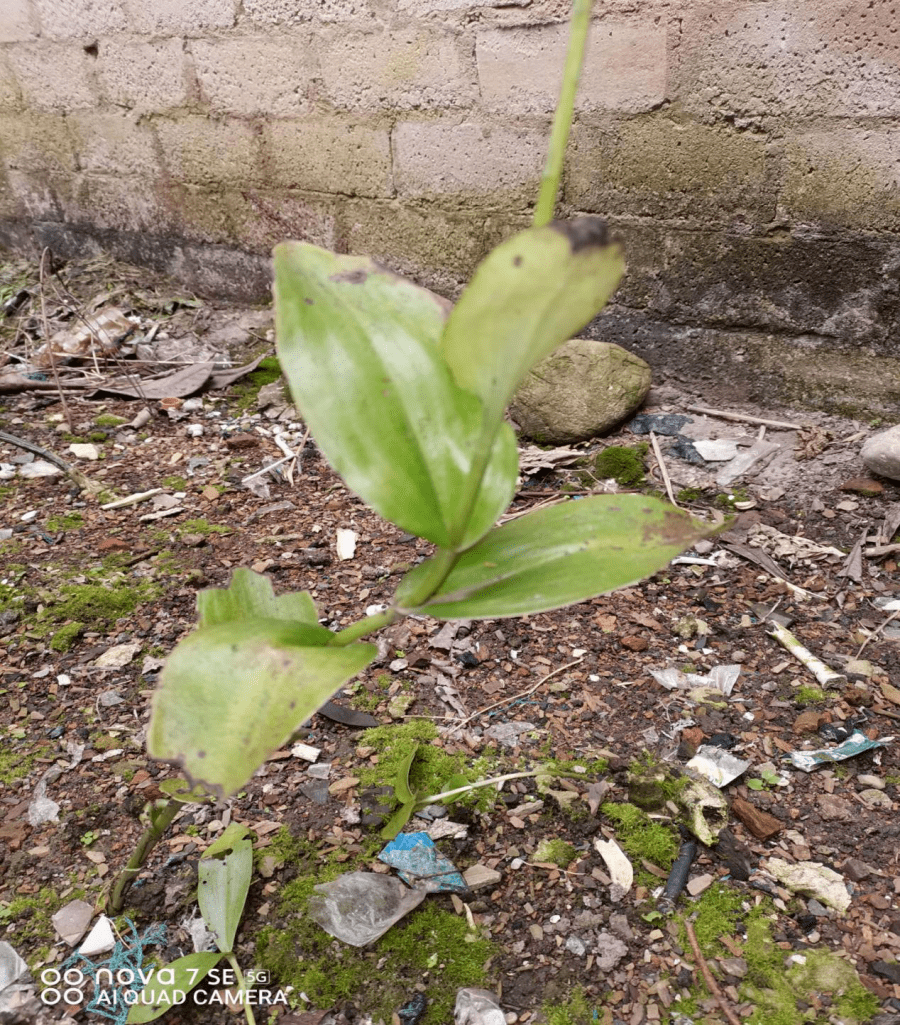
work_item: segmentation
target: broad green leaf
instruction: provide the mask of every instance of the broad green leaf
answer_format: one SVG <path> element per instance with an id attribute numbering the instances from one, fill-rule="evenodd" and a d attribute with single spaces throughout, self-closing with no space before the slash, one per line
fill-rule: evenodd
<path id="1" fill-rule="evenodd" d="M 470 784 L 471 781 L 463 774 L 453 774 L 441 788 L 445 791 L 450 791 L 464 787 Z M 448 805 L 455 803 L 465 796 L 464 792 L 443 799 L 442 803 Z"/>
<path id="2" fill-rule="evenodd" d="M 179 765 L 193 784 L 199 783 L 220 797 L 235 793 L 276 749 L 346 681 L 354 676 L 376 656 L 377 648 L 370 644 L 324 647 L 332 634 L 323 628 L 271 619 L 226 622 L 201 628 L 180 642 L 167 659 L 155 697 L 147 741 L 150 756 Z"/>
<path id="3" fill-rule="evenodd" d="M 414 813 L 416 808 L 416 800 L 412 799 L 397 809 L 380 832 L 380 836 L 386 840 L 393 840 L 401 831 L 408 822 Z"/>
<path id="4" fill-rule="evenodd" d="M 409 785 L 409 773 L 413 762 L 418 752 L 418 744 L 415 744 L 407 755 L 399 765 L 397 771 L 394 781 L 394 791 L 396 799 L 402 804 L 406 804 L 415 801 L 415 796 L 412 792 Z"/>
<path id="5" fill-rule="evenodd" d="M 202 788 L 192 787 L 184 779 L 173 777 L 159 782 L 159 790 L 172 800 L 182 804 L 201 803 L 210 800 L 210 794 Z"/>
<path id="6" fill-rule="evenodd" d="M 221 952 L 227 953 L 233 950 L 234 938 L 243 912 L 252 874 L 252 844 L 245 826 L 234 823 L 205 851 L 198 864 L 198 879 L 197 900 L 205 923 L 216 938 L 216 944 Z"/>
<path id="7" fill-rule="evenodd" d="M 249 569 L 239 568 L 234 571 L 229 587 L 208 589 L 199 592 L 197 598 L 200 626 L 211 626 L 222 623 L 248 619 L 284 619 L 316 626 L 318 621 L 316 608 L 308 592 L 289 593 L 276 597 L 270 578 Z"/>
<path id="8" fill-rule="evenodd" d="M 493 618 L 523 615 L 562 607 L 632 584 L 659 570 L 694 541 L 709 533 L 710 529 L 664 501 L 639 495 L 626 494 L 591 497 L 532 512 L 491 532 L 461 556 L 433 598 L 418 608 L 407 610 L 440 618 Z M 414 594 L 420 578 L 427 570 L 427 563 L 421 563 L 405 577 L 397 591 L 396 602 L 403 608 L 405 595 Z"/>
<path id="9" fill-rule="evenodd" d="M 386 519 L 443 547 L 465 547 L 484 535 L 511 500 L 518 468 L 514 435 L 507 425 L 494 424 L 485 436 L 482 403 L 457 385 L 437 348 L 445 317 L 445 304 L 433 294 L 385 270 L 367 258 L 340 256 L 307 244 L 291 242 L 275 248 L 275 293 L 278 354 L 295 402 L 326 458 L 356 493 Z M 491 457 L 469 517 L 464 483 L 482 443 L 493 441 Z"/>
<path id="10" fill-rule="evenodd" d="M 489 421 L 498 420 L 529 371 L 590 321 L 606 304 L 625 270 L 619 246 L 609 242 L 604 221 L 587 217 L 525 230 L 494 249 L 479 266 L 450 315 L 440 343 L 441 350 L 459 386 L 481 397 Z"/>
<path id="11" fill-rule="evenodd" d="M 127 1025 L 137 1025 L 155 1020 L 183 1001 L 183 995 L 197 986 L 224 956 L 219 952 L 200 952 L 187 955 L 157 969 L 138 997 L 138 1002 L 131 1006 L 127 1019 Z"/>

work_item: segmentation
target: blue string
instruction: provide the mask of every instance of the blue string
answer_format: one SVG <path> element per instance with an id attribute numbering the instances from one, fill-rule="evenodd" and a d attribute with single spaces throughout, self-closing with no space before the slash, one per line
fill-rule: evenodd
<path id="1" fill-rule="evenodd" d="M 84 1010 L 105 1018 L 119 1025 L 126 1025 L 131 1006 L 137 1002 L 137 997 L 146 984 L 141 975 L 147 947 L 165 943 L 166 927 L 161 924 L 148 927 L 143 936 L 139 936 L 133 921 L 125 919 L 132 932 L 131 945 L 122 940 L 117 941 L 108 961 L 95 963 L 77 951 L 60 966 L 63 973 L 68 968 L 78 968 L 94 982 L 94 997 Z M 97 981 L 100 970 L 107 970 L 116 986 L 100 986 Z M 119 971 L 127 971 L 131 973 L 132 982 L 118 982 Z"/>

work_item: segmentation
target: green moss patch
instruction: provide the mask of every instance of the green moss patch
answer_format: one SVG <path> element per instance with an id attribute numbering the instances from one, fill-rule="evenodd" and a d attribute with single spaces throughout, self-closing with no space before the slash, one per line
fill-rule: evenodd
<path id="1" fill-rule="evenodd" d="M 152 584 L 144 583 L 134 585 L 118 584 L 107 584 L 62 585 L 59 597 L 40 614 L 39 621 L 65 622 L 70 621 L 87 625 L 107 625 L 130 614 L 142 603 L 151 599 L 157 591 Z"/>
<path id="2" fill-rule="evenodd" d="M 232 533 L 232 528 L 223 525 L 213 524 L 209 523 L 204 517 L 199 519 L 190 520 L 182 522 L 178 529 L 180 534 L 194 534 L 206 536 L 216 534 L 227 534 Z"/>
<path id="3" fill-rule="evenodd" d="M 280 379 L 282 375 L 280 364 L 276 356 L 271 356 L 263 358 L 257 368 L 231 387 L 231 397 L 233 404 L 239 412 L 252 407 L 261 388 Z"/>
<path id="4" fill-rule="evenodd" d="M 616 839 L 623 850 L 639 863 L 641 859 L 646 859 L 664 869 L 669 869 L 677 856 L 679 845 L 678 837 L 674 829 L 652 821 L 644 811 L 632 804 L 605 803 L 601 808 L 603 815 L 615 824 L 616 830 Z"/>
<path id="5" fill-rule="evenodd" d="M 583 484 L 594 483 L 598 480 L 615 479 L 618 484 L 625 487 L 634 487 L 645 483 L 645 458 L 649 447 L 646 441 L 631 447 L 610 446 L 595 456 L 589 464 L 589 472 L 581 475 Z"/>
<path id="6" fill-rule="evenodd" d="M 409 772 L 409 785 L 413 793 L 424 795 L 435 794 L 487 778 L 490 774 L 492 759 L 486 755 L 472 761 L 462 752 L 451 754 L 433 744 L 439 734 L 433 721 L 421 719 L 403 725 L 378 727 L 367 731 L 361 736 L 361 744 L 373 748 L 379 757 L 377 766 L 360 768 L 356 773 L 364 786 L 393 786 L 401 766 L 414 748 L 418 748 Z M 461 796 L 459 803 L 486 811 L 492 807 L 497 797 L 497 791 L 491 787 L 484 787 Z"/>
<path id="7" fill-rule="evenodd" d="M 322 862 L 306 841 L 294 839 L 285 831 L 262 853 L 274 853 L 277 859 L 298 860 L 300 875 L 283 889 L 278 911 L 285 921 L 262 929 L 256 945 L 259 965 L 270 972 L 277 986 L 291 986 L 306 995 L 313 1007 L 330 1007 L 347 1000 L 362 1002 L 373 1019 L 387 1021 L 409 998 L 415 985 L 424 982 L 429 1005 L 422 1025 L 441 1025 L 452 1020 L 456 989 L 466 986 L 484 986 L 487 981 L 487 964 L 493 952 L 492 943 L 469 929 L 465 918 L 450 911 L 448 898 L 432 895 L 373 945 L 361 949 L 341 944 L 319 927 L 308 915 L 307 904 L 315 886 L 356 868 L 365 869 L 363 862 Z"/>
<path id="8" fill-rule="evenodd" d="M 53 634 L 50 644 L 51 649 L 56 652 L 61 653 L 70 649 L 84 629 L 84 624 L 80 622 L 72 622 L 64 626 Z"/>
<path id="9" fill-rule="evenodd" d="M 84 518 L 80 513 L 75 512 L 62 515 L 58 515 L 48 518 L 46 525 L 48 531 L 55 532 L 78 529 L 84 525 Z"/>

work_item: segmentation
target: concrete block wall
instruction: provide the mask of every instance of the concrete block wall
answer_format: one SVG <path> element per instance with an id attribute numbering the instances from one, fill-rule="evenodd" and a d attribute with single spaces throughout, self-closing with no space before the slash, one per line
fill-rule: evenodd
<path id="1" fill-rule="evenodd" d="M 0 244 L 19 250 L 50 246 L 65 257 L 101 251 L 176 273 L 191 287 L 247 299 L 268 294 L 268 249 L 283 238 L 301 238 L 342 251 L 364 252 L 452 297 L 490 247 L 528 222 L 542 169 L 564 58 L 571 0 L 3 0 L 0 4 Z M 627 345 L 665 372 L 703 388 L 714 383 L 739 396 L 783 398 L 852 407 L 847 367 L 891 366 L 891 373 L 869 374 L 870 407 L 900 411 L 900 350 L 900 7 L 890 0 L 597 0 L 566 166 L 560 213 L 606 216 L 625 244 L 630 274 L 591 332 Z M 781 371 L 788 365 L 803 370 L 795 387 Z"/>

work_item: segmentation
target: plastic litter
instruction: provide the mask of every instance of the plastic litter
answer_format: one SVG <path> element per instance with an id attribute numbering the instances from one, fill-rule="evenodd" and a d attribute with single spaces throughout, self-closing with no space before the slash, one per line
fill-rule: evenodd
<path id="1" fill-rule="evenodd" d="M 791 891 L 809 897 L 813 897 L 825 904 L 842 912 L 846 911 L 851 902 L 851 897 L 841 875 L 820 863 L 808 861 L 790 863 L 778 858 L 770 858 L 766 866 L 770 874 Z"/>
<path id="2" fill-rule="evenodd" d="M 699 466 L 704 466 L 706 462 L 696 449 L 693 442 L 689 439 L 682 436 L 678 436 L 676 442 L 669 450 L 669 454 L 673 455 L 685 462 L 692 465 Z"/>
<path id="3" fill-rule="evenodd" d="M 78 953 L 85 957 L 93 957 L 113 950 L 116 943 L 110 919 L 106 915 L 101 915 L 79 948 Z"/>
<path id="4" fill-rule="evenodd" d="M 630 861 L 619 846 L 614 840 L 607 840 L 595 839 L 594 848 L 600 855 L 608 869 L 612 880 L 610 899 L 615 902 L 621 899 L 630 889 L 633 883 L 633 867 Z"/>
<path id="5" fill-rule="evenodd" d="M 715 666 L 707 675 L 685 673 L 676 668 L 649 671 L 656 681 L 669 690 L 702 691 L 716 691 L 726 696 L 730 696 L 741 671 L 740 664 Z"/>
<path id="6" fill-rule="evenodd" d="M 425 832 L 401 833 L 378 854 L 378 859 L 396 869 L 401 879 L 410 886 L 420 886 L 428 892 L 467 892 L 468 888 L 462 876 L 455 867 L 435 846 L 429 835 Z"/>
<path id="7" fill-rule="evenodd" d="M 681 414 L 639 414 L 628 424 L 628 428 L 634 433 L 639 435 L 648 434 L 652 431 L 656 434 L 666 436 L 677 436 L 682 427 L 687 423 L 692 422 L 692 418 Z"/>
<path id="8" fill-rule="evenodd" d="M 324 930 L 338 939 L 353 946 L 362 947 L 377 939 L 423 901 L 428 892 L 424 887 L 411 889 L 398 879 L 373 873 L 350 872 L 331 882 L 317 885 L 308 903 L 310 915 Z"/>
<path id="9" fill-rule="evenodd" d="M 894 740 L 894 736 L 871 740 L 859 731 L 854 731 L 846 740 L 834 747 L 818 749 L 810 751 L 794 751 L 790 753 L 789 759 L 794 766 L 805 772 L 809 772 L 823 765 L 848 759 L 869 750 L 883 747 Z"/>
<path id="10" fill-rule="evenodd" d="M 506 1025 L 506 1016 L 500 1007 L 494 994 L 484 989 L 468 988 L 458 990 L 454 1012 L 455 1025 Z"/>
<path id="11" fill-rule="evenodd" d="M 674 911 L 677 900 L 687 883 L 691 866 L 697 854 L 698 848 L 697 842 L 684 828 L 680 827 L 682 840 L 677 857 L 671 868 L 667 881 L 657 904 L 659 910 L 665 914 L 670 914 Z"/>
<path id="12" fill-rule="evenodd" d="M 416 993 L 397 1013 L 397 1017 L 400 1019 L 401 1025 L 418 1025 L 427 1010 L 427 998 L 421 993 Z"/>
<path id="13" fill-rule="evenodd" d="M 20 1020 L 13 1016 L 33 997 L 34 990 L 27 964 L 10 944 L 0 940 L 0 1015 L 4 1015 L 3 1020 L 7 1020 L 5 1016 L 9 1013 L 11 1021 Z"/>
<path id="14" fill-rule="evenodd" d="M 688 786 L 681 790 L 676 799 L 686 818 L 685 825 L 701 842 L 708 846 L 714 846 L 721 831 L 727 826 L 728 816 L 728 807 L 724 797 L 716 786 L 704 778 L 694 776 Z"/>
<path id="15" fill-rule="evenodd" d="M 697 772 L 716 786 L 720 788 L 725 786 L 744 773 L 751 765 L 751 761 L 741 759 L 721 747 L 704 744 L 699 747 L 695 756 L 686 763 L 686 767 Z"/>

